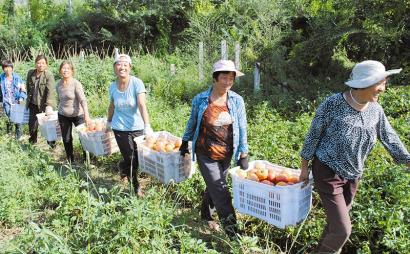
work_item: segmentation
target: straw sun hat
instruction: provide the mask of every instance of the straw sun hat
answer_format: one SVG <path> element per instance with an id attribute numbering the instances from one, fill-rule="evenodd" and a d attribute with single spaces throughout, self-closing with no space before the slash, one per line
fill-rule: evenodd
<path id="1" fill-rule="evenodd" d="M 366 60 L 355 65 L 350 76 L 350 80 L 346 81 L 345 84 L 350 87 L 355 88 L 366 88 L 371 86 L 391 75 L 400 73 L 402 69 L 394 69 L 386 71 L 385 66 L 381 63 L 377 61 L 371 60 Z"/>

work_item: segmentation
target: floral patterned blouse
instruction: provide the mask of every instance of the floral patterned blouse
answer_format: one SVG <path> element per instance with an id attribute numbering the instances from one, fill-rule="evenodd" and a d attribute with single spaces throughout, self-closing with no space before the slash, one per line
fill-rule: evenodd
<path id="1" fill-rule="evenodd" d="M 305 139 L 303 147 L 300 154 L 302 158 L 309 161 L 315 156 L 323 163 L 331 168 L 340 176 L 346 179 L 355 179 L 363 174 L 364 166 L 364 162 L 370 152 L 379 138 L 383 145 L 389 152 L 397 164 L 402 164 L 410 162 L 410 155 L 396 133 L 391 126 L 381 106 L 376 102 L 371 102 L 364 111 L 357 111 L 348 104 L 344 98 L 342 92 L 329 97 L 320 105 L 312 122 L 311 127 Z"/>

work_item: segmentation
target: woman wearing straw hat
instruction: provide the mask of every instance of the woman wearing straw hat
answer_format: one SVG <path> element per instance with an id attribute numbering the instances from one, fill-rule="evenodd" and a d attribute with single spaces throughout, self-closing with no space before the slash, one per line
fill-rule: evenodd
<path id="1" fill-rule="evenodd" d="M 315 186 L 320 196 L 326 214 L 327 224 L 323 232 L 316 253 L 339 253 L 351 233 L 351 223 L 349 212 L 364 169 L 364 162 L 378 138 L 398 164 L 405 164 L 410 168 L 410 155 L 391 126 L 381 106 L 377 103 L 379 95 L 385 91 L 388 76 L 399 73 L 401 69 L 386 71 L 384 65 L 377 61 L 367 60 L 355 65 L 352 71 L 350 80 L 344 83 L 351 88 L 346 92 L 335 94 L 329 97 L 320 105 L 312 122 L 311 127 L 305 139 L 301 154 L 301 181 L 308 181 L 308 162 L 313 159 L 312 170 Z"/>
<path id="2" fill-rule="evenodd" d="M 234 237 L 237 232 L 235 212 L 231 200 L 231 196 L 226 183 L 227 170 L 232 159 L 236 161 L 238 165 L 245 169 L 248 167 L 247 155 L 248 151 L 247 138 L 247 128 L 245 106 L 242 97 L 230 90 L 233 85 L 235 78 L 244 75 L 244 74 L 236 69 L 234 63 L 229 60 L 220 60 L 213 65 L 213 86 L 207 90 L 195 96 L 192 102 L 192 110 L 183 137 L 183 142 L 180 148 L 181 154 L 183 156 L 188 153 L 188 141 L 193 141 L 192 150 L 194 159 L 196 154 L 200 170 L 206 184 L 206 189 L 203 196 L 201 211 L 201 218 L 207 221 L 210 227 L 217 230 L 219 227 L 213 220 L 211 214 L 210 207 L 215 207 L 225 231 L 230 237 Z"/>
<path id="3" fill-rule="evenodd" d="M 119 167 L 123 178 L 127 177 L 131 182 L 135 192 L 138 197 L 143 197 L 143 193 L 140 187 L 137 179 L 138 167 L 138 158 L 137 147 L 133 139 L 143 134 L 150 135 L 153 131 L 150 125 L 148 112 L 146 104 L 146 91 L 143 82 L 135 76 L 130 75 L 132 62 L 130 56 L 125 54 L 120 54 L 116 56 L 114 63 L 114 70 L 117 77 L 116 81 L 112 82 L 109 89 L 110 103 L 108 110 L 107 126 L 113 129 L 114 135 L 124 160 L 119 163 Z"/>

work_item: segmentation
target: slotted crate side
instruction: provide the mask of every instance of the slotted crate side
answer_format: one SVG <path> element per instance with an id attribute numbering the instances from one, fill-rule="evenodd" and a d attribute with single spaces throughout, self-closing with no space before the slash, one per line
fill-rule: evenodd
<path id="1" fill-rule="evenodd" d="M 192 163 L 189 159 L 189 165 L 190 171 L 188 175 L 185 174 L 184 167 L 186 162 L 182 160 L 179 152 L 170 152 L 166 153 L 155 151 L 148 147 L 144 143 L 144 137 L 142 136 L 134 139 L 137 144 L 139 162 L 139 166 L 142 172 L 149 174 L 154 177 L 162 183 L 166 184 L 172 181 L 176 183 L 180 182 L 188 178 L 193 174 L 195 170 L 192 166 Z M 177 139 L 177 137 L 168 132 L 164 131 L 159 131 L 161 132 L 156 132 L 152 135 L 156 138 L 160 135 L 168 136 L 168 138 Z"/>
<path id="2" fill-rule="evenodd" d="M 45 113 L 41 113 L 36 115 L 39 123 L 39 127 L 41 135 L 48 141 L 55 141 L 61 139 L 61 130 L 58 119 L 58 115 L 57 111 L 54 111 L 53 114 L 50 119 L 46 119 L 46 117 Z"/>
<path id="3" fill-rule="evenodd" d="M 142 144 L 138 144 L 138 151 L 139 165 L 142 172 L 145 172 L 156 178 L 161 182 L 165 184 L 169 183 L 171 180 L 177 183 L 186 179 L 184 171 L 184 166 L 183 162 L 180 158 L 179 152 L 171 153 L 161 153 L 153 150 L 147 147 Z"/>
<path id="4" fill-rule="evenodd" d="M 112 131 L 110 132 L 94 132 L 88 133 L 84 131 L 86 125 L 82 124 L 76 127 L 83 149 L 97 156 L 111 155 L 112 154 L 119 151 L 119 148 L 116 142 L 115 137 Z"/>
<path id="5" fill-rule="evenodd" d="M 301 188 L 302 183 L 299 183 L 282 187 L 268 185 L 246 179 L 239 178 L 235 174 L 231 174 L 232 178 L 234 207 L 241 213 L 250 215 L 263 220 L 272 225 L 282 228 L 288 226 L 295 225 L 306 217 L 310 210 L 312 195 L 312 188 L 311 183 L 302 189 Z M 250 168 L 254 165 L 251 161 Z M 283 167 L 278 166 L 278 167 L 283 169 Z M 278 165 L 270 164 L 274 166 Z"/>
<path id="6" fill-rule="evenodd" d="M 28 124 L 29 118 L 29 111 L 24 104 L 11 104 L 10 113 L 10 121 L 17 124 Z"/>

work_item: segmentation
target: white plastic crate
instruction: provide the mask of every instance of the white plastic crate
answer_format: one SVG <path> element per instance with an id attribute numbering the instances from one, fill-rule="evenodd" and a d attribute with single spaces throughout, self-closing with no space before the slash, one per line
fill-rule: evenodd
<path id="1" fill-rule="evenodd" d="M 301 189 L 302 183 L 297 183 L 292 185 L 282 186 L 273 186 L 250 180 L 241 178 L 236 174 L 237 168 L 232 168 L 230 172 L 232 179 L 234 207 L 241 213 L 250 215 L 263 220 L 279 228 L 284 228 L 287 226 L 293 226 L 307 217 L 310 210 L 312 202 L 312 184 L 310 183 Z M 299 174 L 301 170 L 290 169 L 264 161 L 254 161 L 249 163 L 249 168 L 253 168 L 255 162 L 263 162 L 267 169 L 271 168 L 275 170 L 281 170 L 285 169 Z"/>
<path id="2" fill-rule="evenodd" d="M 166 152 L 162 152 L 156 151 L 150 148 L 145 145 L 144 140 L 145 136 L 141 136 L 134 139 L 137 144 L 138 154 L 139 167 L 141 171 L 146 173 L 154 177 L 164 184 L 167 184 L 172 181 L 178 183 L 186 179 L 191 177 L 195 172 L 192 161 L 190 156 L 184 159 L 180 155 L 180 151 Z M 160 135 L 166 136 L 168 140 L 169 139 L 174 140 L 179 138 L 166 131 L 154 132 L 153 135 L 156 139 Z"/>
<path id="3" fill-rule="evenodd" d="M 40 131 L 42 136 L 48 141 L 56 141 L 61 139 L 61 130 L 58 119 L 58 113 L 57 111 L 53 111 L 52 115 L 46 116 L 45 113 L 41 113 L 36 115 L 38 120 L 39 126 Z"/>
<path id="4" fill-rule="evenodd" d="M 114 153 L 119 151 L 119 148 L 115 139 L 114 133 L 111 131 L 108 132 L 102 131 L 85 132 L 86 128 L 85 124 L 81 124 L 76 127 L 83 149 L 97 156 L 110 155 Z"/>
<path id="5" fill-rule="evenodd" d="M 26 107 L 25 104 L 11 104 L 10 113 L 10 121 L 17 124 L 27 124 L 29 120 L 29 111 Z"/>

